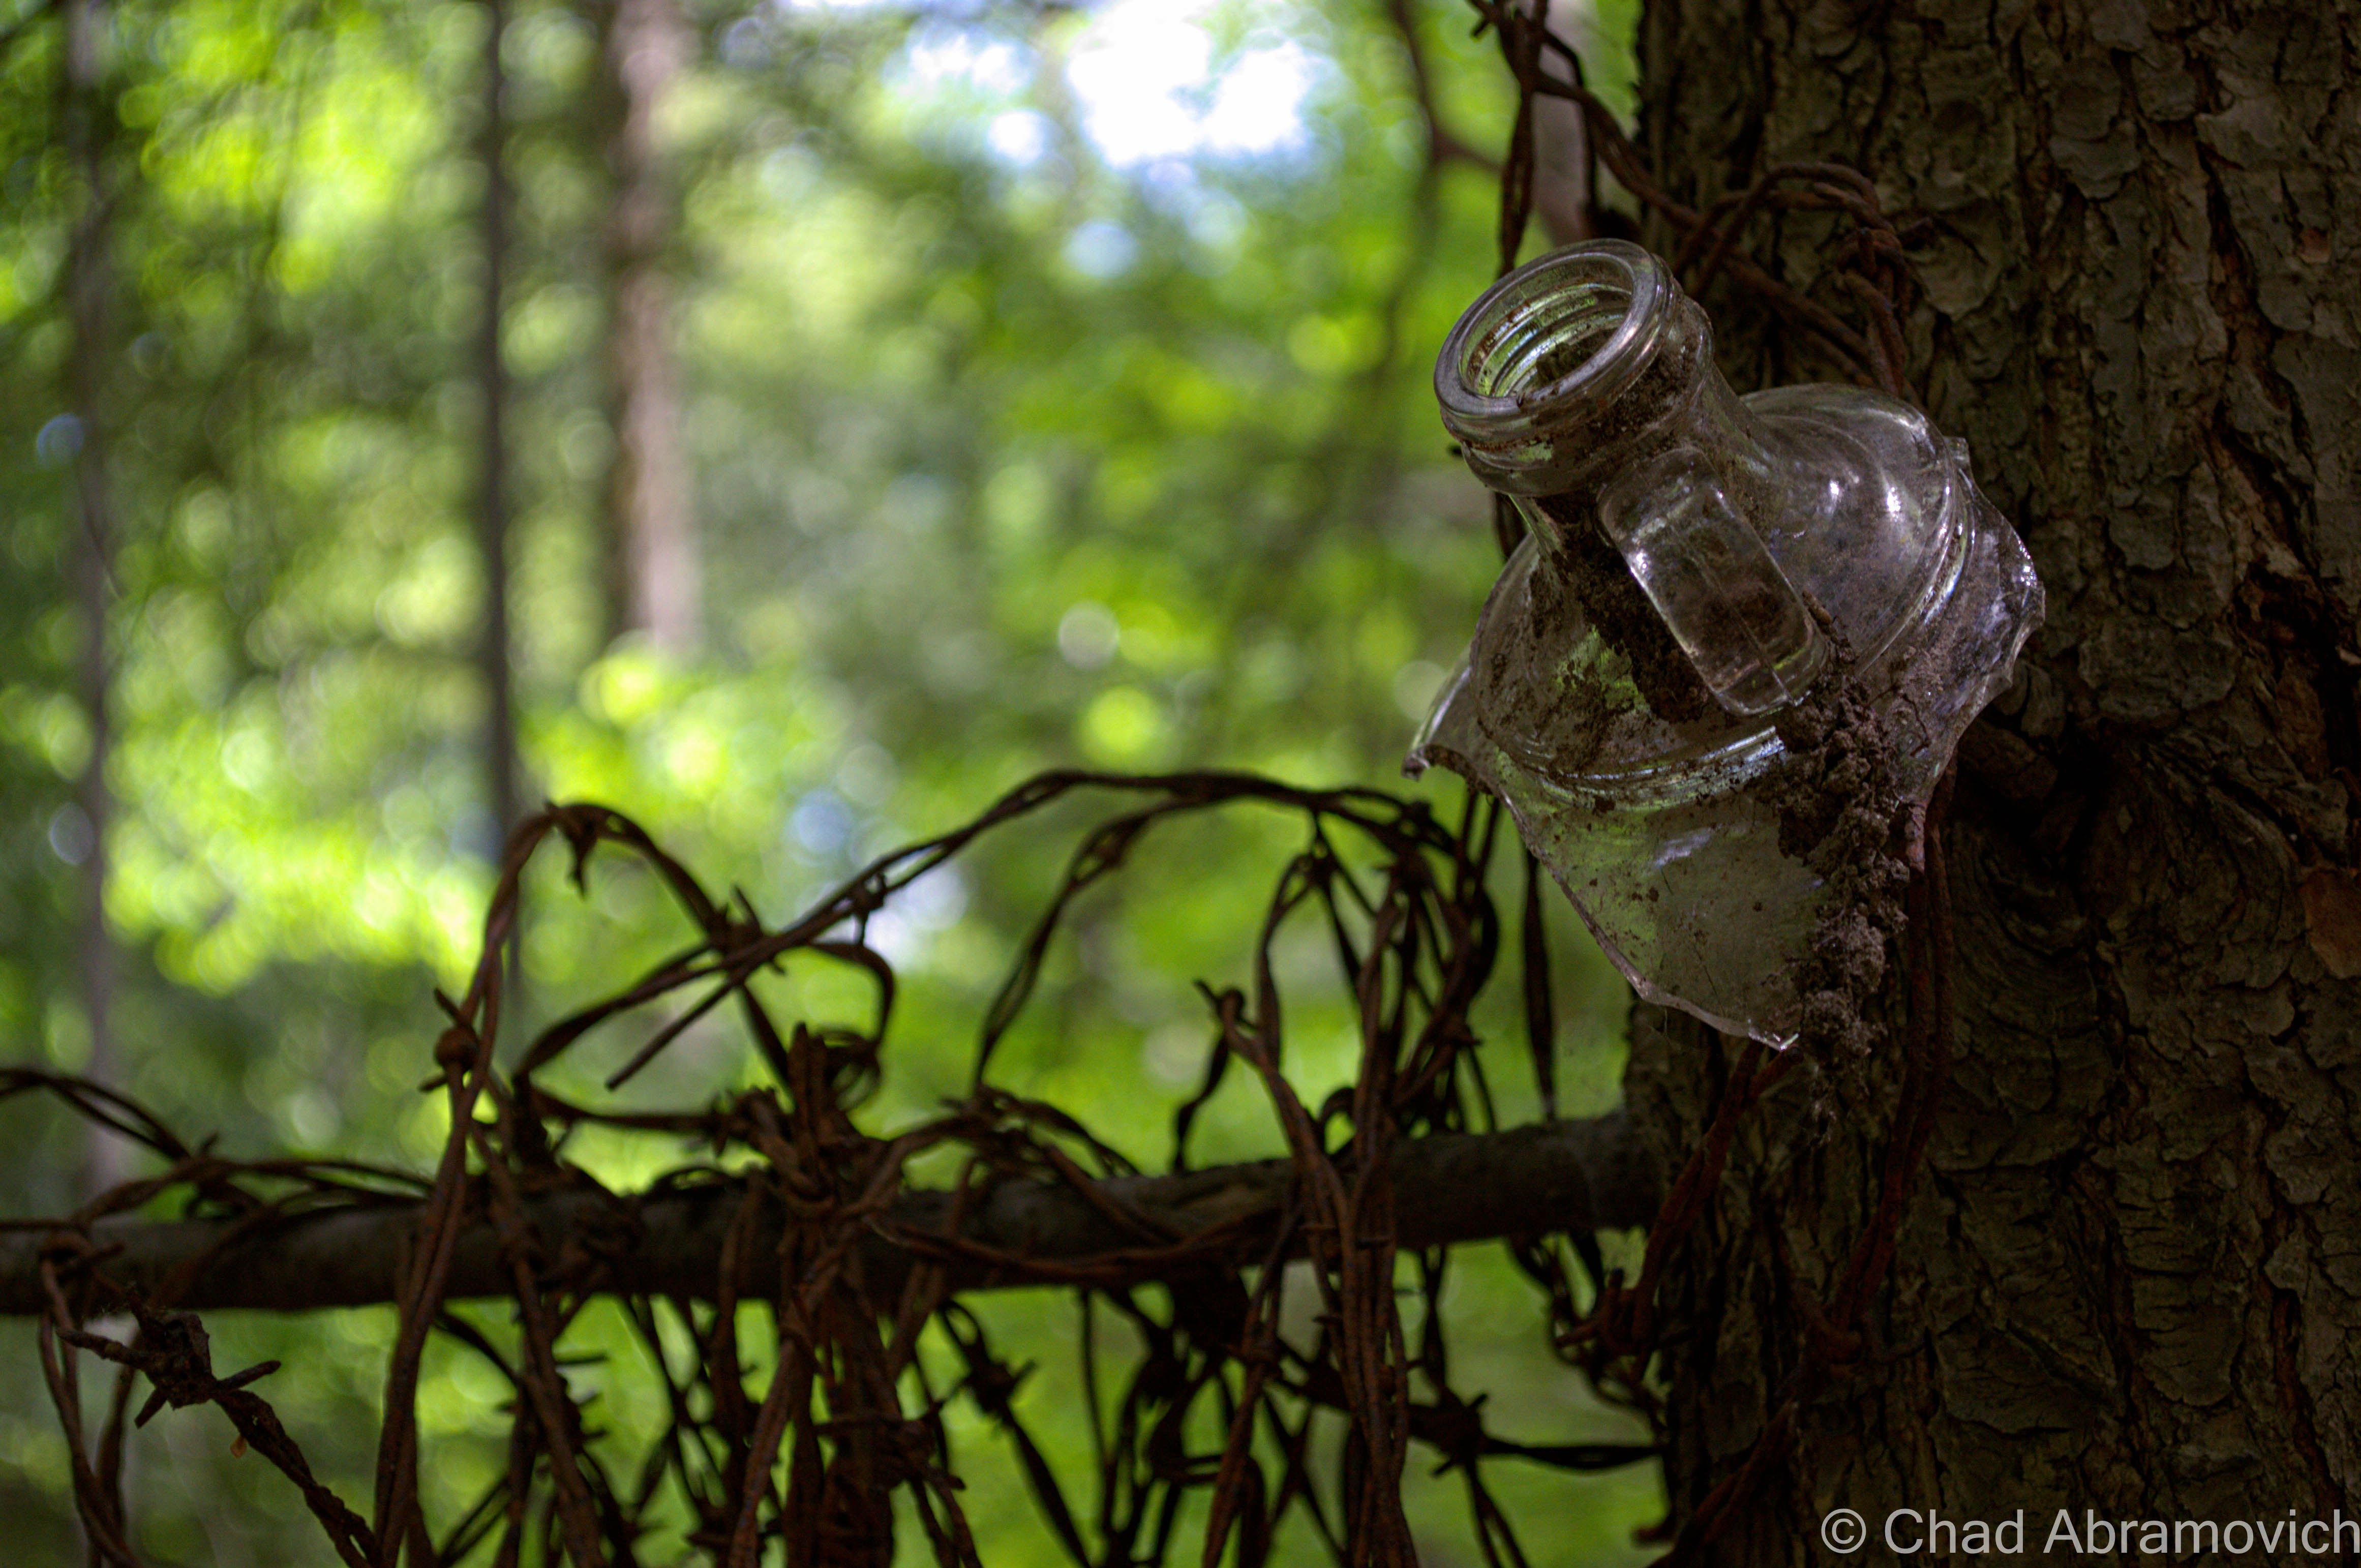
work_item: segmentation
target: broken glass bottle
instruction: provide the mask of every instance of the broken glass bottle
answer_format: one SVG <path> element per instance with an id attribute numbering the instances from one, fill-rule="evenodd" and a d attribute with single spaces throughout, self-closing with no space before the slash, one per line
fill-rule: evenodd
<path id="1" fill-rule="evenodd" d="M 2015 532 L 1971 483 L 1967 451 L 1905 401 L 1855 388 L 1802 384 L 1736 397 L 1712 363 L 1710 324 L 1658 259 L 1635 245 L 1607 240 L 1559 250 L 1510 273 L 1468 308 L 1444 344 L 1434 381 L 1444 422 L 1479 478 L 1513 500 L 1529 529 L 1483 609 L 1467 658 L 1449 681 L 1409 755 L 1410 773 L 1444 764 L 1499 797 L 1609 955 L 1642 995 L 1775 1044 L 1794 1033 L 1798 1005 L 1794 979 L 1827 889 L 1802 854 L 1781 851 L 1778 771 L 1792 764 L 1776 721 L 1825 681 L 1857 679 L 1891 740 L 1902 794 L 1923 806 L 1969 723 L 2008 682 L 2017 652 L 2043 614 L 2042 588 Z"/>

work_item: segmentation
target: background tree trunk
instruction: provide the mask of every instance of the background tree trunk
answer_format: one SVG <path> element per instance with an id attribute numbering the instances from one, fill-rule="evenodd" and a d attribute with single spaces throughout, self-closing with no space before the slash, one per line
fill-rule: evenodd
<path id="1" fill-rule="evenodd" d="M 681 398 L 674 340 L 673 299 L 665 256 L 677 232 L 677 203 L 660 138 L 660 115 L 672 85 L 688 60 L 693 39 L 676 0 L 613 0 L 600 8 L 607 167 L 612 186 L 606 240 L 609 317 L 606 367 L 609 412 L 613 436 L 606 497 L 609 560 L 609 634 L 642 630 L 656 647 L 677 653 L 692 650 L 701 638 L 701 574 L 687 462 L 682 445 Z"/>
<path id="2" fill-rule="evenodd" d="M 511 242 L 506 74 L 501 54 L 508 22 L 508 0 L 489 0 L 485 7 L 480 83 L 480 154 L 484 181 L 478 227 L 483 290 L 472 353 L 480 401 L 475 523 L 484 577 L 485 609 L 477 657 L 487 702 L 485 742 L 486 804 L 493 823 L 488 854 L 497 864 L 505 838 L 520 816 L 521 774 L 511 630 L 508 424 L 509 378 L 502 340 Z"/>
<path id="3" fill-rule="evenodd" d="M 1794 1449 L 1716 1558 L 1748 1564 L 1837 1561 L 1818 1544 L 1827 1510 L 1857 1508 L 1872 1530 L 1904 1505 L 1972 1519 L 2025 1511 L 2035 1553 L 2059 1508 L 2125 1519 L 2323 1518 L 2361 1492 L 2361 914 L 2355 629 L 2361 617 L 2361 67 L 2356 0 L 2278 6 L 2191 0 L 1919 0 L 1856 8 L 1783 0 L 1653 0 L 1641 40 L 1648 150 L 1676 196 L 1699 205 L 1784 159 L 1841 157 L 1872 173 L 1896 220 L 1932 220 L 1912 254 L 1927 292 L 1911 319 L 1912 374 L 1942 426 L 1971 443 L 1979 481 L 2026 535 L 2048 591 L 2048 618 L 2013 690 L 1969 739 L 1949 841 L 1959 938 L 1957 1053 L 1927 1167 L 1917 1178 L 1870 1345 L 1849 1379 L 1803 1413 Z M 1808 1343 L 1798 1292 L 1824 1298 L 1866 1219 L 1892 1097 L 1890 1059 L 1852 1088 L 1798 1072 L 1753 1112 L 1716 1205 L 1680 1260 L 1667 1339 L 1676 1519 L 1741 1463 Z M 1637 1032 L 1628 1098 L 1667 1155 L 1692 1146 L 1722 1053 L 1697 1030 L 1673 1021 Z M 1708 299 L 1741 389 L 1802 372 L 1731 298 Z M 1813 278 L 1828 231 L 1794 220 L 1745 236 L 1793 282 Z"/>
<path id="4" fill-rule="evenodd" d="M 64 10 L 65 128 L 81 188 L 70 236 L 65 284 L 72 340 L 68 397 L 75 434 L 71 476 L 71 531 L 68 547 L 73 599 L 82 620 L 77 685 L 89 731 L 88 752 L 74 792 L 82 839 L 76 979 L 90 1047 L 83 1070 L 95 1080 L 115 1085 L 122 1077 L 112 1030 L 117 954 L 104 912 L 114 798 L 107 776 L 114 741 L 112 628 L 115 594 L 113 560 L 117 531 L 110 473 L 113 411 L 108 391 L 118 353 L 112 317 L 115 104 L 110 79 L 111 20 L 102 0 L 70 0 Z M 82 1179 L 86 1196 L 112 1188 L 127 1175 L 124 1146 L 112 1135 L 93 1125 L 86 1137 Z"/>

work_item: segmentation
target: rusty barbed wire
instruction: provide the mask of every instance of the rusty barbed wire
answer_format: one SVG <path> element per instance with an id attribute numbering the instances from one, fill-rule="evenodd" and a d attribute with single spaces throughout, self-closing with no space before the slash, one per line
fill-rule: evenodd
<path id="1" fill-rule="evenodd" d="M 1500 943 L 1472 821 L 1445 828 L 1421 804 L 1367 790 L 1309 791 L 1244 774 L 1201 773 L 1147 779 L 1062 773 L 1030 781 L 962 828 L 875 861 L 785 927 L 768 928 L 741 902 L 723 904 L 623 814 L 598 806 L 551 806 L 511 838 L 484 921 L 479 960 L 431 1054 L 451 1128 L 432 1180 L 318 1162 L 234 1162 L 202 1153 L 128 1098 L 52 1074 L 17 1073 L 0 1093 L 44 1091 L 147 1144 L 169 1165 L 50 1226 L 44 1358 L 70 1442 L 83 1431 L 73 1350 L 123 1367 L 97 1453 L 75 1447 L 76 1501 L 102 1561 L 137 1563 L 120 1494 L 121 1429 L 135 1371 L 178 1405 L 215 1404 L 297 1485 L 343 1561 L 388 1568 L 474 1559 L 630 1564 L 667 1506 L 689 1514 L 686 1543 L 735 1566 L 781 1548 L 798 1564 L 889 1562 L 898 1494 L 939 1563 L 975 1563 L 941 1411 L 963 1397 L 1009 1432 L 1052 1532 L 1078 1563 L 1169 1557 L 1182 1496 L 1205 1495 L 1207 1554 L 1261 1561 L 1288 1519 L 1302 1516 L 1342 1563 L 1414 1563 L 1399 1481 L 1411 1442 L 1440 1445 L 1481 1499 L 1488 1460 L 1588 1468 L 1645 1457 L 1645 1448 L 1516 1443 L 1498 1437 L 1411 1348 L 1398 1311 L 1386 1149 L 1394 1137 L 1489 1124 L 1484 1094 L 1464 1068 L 1477 1039 L 1467 1013 L 1489 980 Z M 1229 1262 L 1226 1236 L 1179 1234 L 1120 1206 L 1093 1179 L 1130 1168 L 1067 1111 L 1014 1096 L 989 1081 L 994 1048 L 1024 1010 L 1074 900 L 1173 818 L 1244 803 L 1290 809 L 1307 825 L 1303 847 L 1280 872 L 1244 985 L 1206 992 L 1211 1044 L 1204 1080 L 1172 1121 L 1176 1150 L 1233 1060 L 1261 1081 L 1284 1134 L 1298 1195 L 1256 1268 Z M 320 1483 L 245 1375 L 218 1379 L 187 1351 L 203 1333 L 166 1287 L 146 1300 L 110 1281 L 96 1221 L 172 1193 L 254 1220 L 415 1194 L 424 1213 L 401 1287 L 372 1497 L 365 1519 Z M 891 967 L 867 942 L 866 923 L 902 888 L 991 830 L 1085 790 L 1132 797 L 1084 839 L 979 1029 L 971 1093 L 943 1114 L 887 1136 L 862 1130 L 847 1113 L 847 1092 L 877 1073 L 895 993 Z M 597 1243 L 556 1252 L 526 1221 L 535 1193 L 590 1179 L 560 1154 L 564 1132 L 588 1122 L 642 1134 L 695 1134 L 712 1155 L 753 1156 L 709 1301 L 630 1298 L 625 1315 L 656 1366 L 671 1420 L 624 1475 L 611 1439 L 591 1430 L 567 1373 L 567 1333 L 601 1283 Z M 1148 1347 L 1107 1428 L 1092 1402 L 1100 1474 L 1082 1490 L 1058 1474 L 1008 1398 L 1018 1377 L 943 1284 L 963 1205 L 1009 1179 L 1055 1183 L 1105 1207 L 1158 1256 L 1163 1309 L 1088 1261 L 997 1256 L 994 1265 L 1123 1314 Z M 609 997 L 558 1018 L 515 1053 L 501 1048 L 503 962 L 526 865 L 552 847 L 568 852 L 578 882 L 596 858 L 620 852 L 648 866 L 701 938 Z M 684 1037 L 680 1019 L 735 1008 L 770 1080 L 706 1113 L 606 1113 L 552 1095 L 534 1080 L 601 1023 L 662 1007 L 615 1083 Z M 421 1502 L 417 1394 L 427 1346 L 440 1339 L 483 1357 L 513 1391 L 505 1470 L 456 1519 L 433 1523 Z M 1274 942 L 1299 917 L 1319 923 L 1361 1021 L 1362 1062 L 1350 1095 L 1312 1107 L 1289 1083 Z M 911 1157 L 950 1145 L 965 1157 L 949 1223 L 936 1235 L 903 1234 L 917 1263 L 896 1282 L 866 1278 L 860 1243 L 884 1225 Z M 774 1019 L 754 980 L 783 961 L 847 964 L 873 980 L 874 1016 L 857 1025 Z M 457 1236 L 478 1215 L 491 1222 L 516 1317 L 502 1341 L 448 1308 Z M 746 1344 L 736 1281 L 761 1221 L 785 1215 L 768 1343 Z M 1315 1343 L 1294 1343 L 1281 1329 L 1289 1255 L 1308 1250 L 1323 1310 Z M 1345 1432 L 1342 1477 L 1316 1469 L 1311 1425 L 1340 1414 Z M 964 1367 L 950 1387 L 929 1387 L 918 1349 L 938 1334 Z M 1218 1413 L 1224 1445 L 1199 1453 L 1183 1437 L 1197 1411 Z M 82 1327 L 94 1313 L 130 1309 L 137 1328 L 119 1342 Z"/>

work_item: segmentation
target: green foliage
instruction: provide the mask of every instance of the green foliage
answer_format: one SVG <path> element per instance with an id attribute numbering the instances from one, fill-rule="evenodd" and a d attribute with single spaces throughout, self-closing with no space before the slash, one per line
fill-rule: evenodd
<path id="1" fill-rule="evenodd" d="M 664 127 L 684 189 L 672 261 L 708 591 L 706 651 L 688 659 L 604 635 L 598 486 L 614 437 L 601 402 L 603 154 L 592 128 L 598 44 L 592 6 L 527 0 L 508 38 L 518 220 L 503 343 L 515 378 L 516 630 L 525 760 L 541 792 L 614 802 L 775 921 L 880 850 L 952 826 L 1038 768 L 1238 766 L 1311 784 L 1392 782 L 1410 730 L 1460 649 L 1498 562 L 1481 493 L 1448 456 L 1427 395 L 1428 354 L 1491 269 L 1496 191 L 1478 170 L 1448 165 L 1420 196 L 1426 131 L 1384 7 L 1218 5 L 1181 26 L 1208 40 L 1201 107 L 1253 61 L 1295 61 L 1307 85 L 1294 136 L 1257 155 L 1203 148 L 1126 159 L 1093 141 L 1078 71 L 1138 13 L 705 6 Z M 245 1156 L 286 1149 L 416 1165 L 441 1132 L 416 1089 L 438 1024 L 428 996 L 472 961 L 494 833 L 480 801 L 482 573 L 467 519 L 478 405 L 464 351 L 478 302 L 477 6 L 335 0 L 127 0 L 107 8 L 112 339 L 101 377 L 120 535 L 115 568 L 110 926 L 124 953 L 117 1018 L 122 1083 L 180 1128 Z M 77 775 L 90 751 L 69 558 L 67 240 L 86 192 L 60 138 L 60 25 L 26 8 L 0 61 L 0 1056 L 78 1069 L 88 1047 L 73 990 Z M 1233 984 L 1292 828 L 1245 817 L 1174 834 L 1086 905 L 999 1068 L 1008 1088 L 1073 1107 L 1141 1161 L 1160 1160 L 1206 1037 L 1193 979 Z M 962 1088 L 978 1018 L 1073 839 L 1068 814 L 939 873 L 876 934 L 909 984 L 871 1117 L 887 1127 Z M 286 1357 L 266 1389 L 324 1475 L 364 1505 L 385 1314 L 216 1322 L 220 1363 Z M 183 1562 L 313 1561 L 317 1540 L 262 1525 L 279 1483 L 229 1459 L 209 1412 L 163 1418 L 134 1474 L 155 1552 Z M 1621 1436 L 1541 1344 L 1541 1303 L 1497 1259 L 1456 1261 L 1457 1365 L 1499 1391 L 1492 1413 L 1540 1442 Z M 574 895 L 537 883 L 525 948 L 533 1016 L 596 994 L 677 940 L 658 888 L 619 872 Z M 63 1556 L 64 1473 L 21 1324 L 0 1336 L 0 1511 Z M 1533 1473 L 1536 1562 L 1619 1563 L 1653 1506 L 1653 1478 L 1620 1475 L 1581 1495 Z M 1476 146 L 1501 140 L 1512 100 L 1492 45 L 1457 7 L 1412 5 L 1445 121 Z M 1556 933 L 1568 1110 L 1612 1099 L 1620 983 L 1565 928 Z M 961 1412 L 987 1562 L 1051 1562 L 996 1433 Z M 12 1212 L 55 1212 L 75 1201 L 78 1132 L 10 1106 Z M 1018 1403 L 1059 1432 L 1071 1303 L 1028 1296 L 988 1304 L 1005 1342 L 1043 1360 Z M 714 1027 L 631 1090 L 648 1103 L 705 1099 L 754 1076 L 740 1040 Z M 1309 1102 L 1351 1074 L 1351 998 L 1328 993 L 1290 1011 L 1290 1052 Z M 423 1404 L 456 1477 L 500 1460 L 465 1439 L 472 1372 L 439 1366 Z M 1242 1085 L 1209 1111 L 1198 1158 L 1278 1153 L 1268 1112 Z M 1593 79 L 1628 94 L 1631 0 L 1602 5 Z M 1534 1105 L 1505 999 L 1495 1029 L 1504 1116 Z M 774 983 L 815 1017 L 852 1002 L 800 970 Z M 1421 1528 L 1457 1537 L 1449 1480 L 1420 1483 Z M 653 1174 L 589 1138 L 568 1153 L 622 1185 Z M 1455 782 L 1416 787 L 1455 813 Z"/>

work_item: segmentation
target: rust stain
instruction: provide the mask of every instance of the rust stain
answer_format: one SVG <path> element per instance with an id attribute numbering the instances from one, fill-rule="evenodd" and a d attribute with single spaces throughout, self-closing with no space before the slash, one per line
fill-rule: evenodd
<path id="1" fill-rule="evenodd" d="M 2361 883 L 2354 873 L 2334 866 L 2321 866 L 2306 873 L 2300 886 L 2311 945 L 2332 976 L 2342 981 L 2361 976 Z"/>

